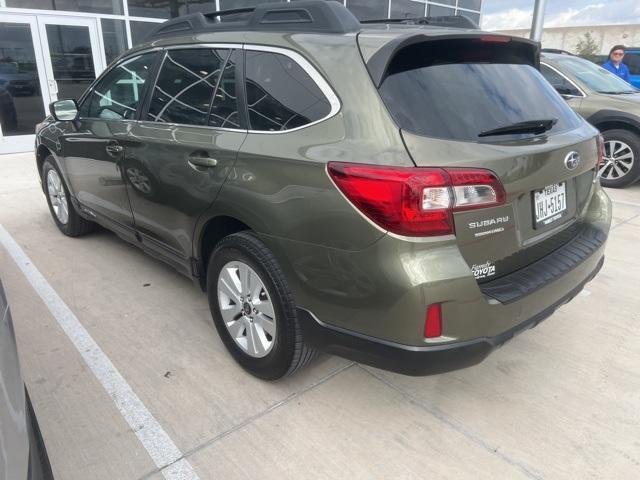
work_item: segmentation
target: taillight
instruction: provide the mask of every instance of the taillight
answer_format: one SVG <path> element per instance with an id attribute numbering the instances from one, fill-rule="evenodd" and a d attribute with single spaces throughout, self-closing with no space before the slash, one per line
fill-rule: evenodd
<path id="1" fill-rule="evenodd" d="M 331 162 L 328 166 L 328 172 L 335 183 L 344 194 L 364 215 L 383 228 L 399 235 L 421 237 L 454 234 L 453 212 L 482 208 L 504 204 L 506 196 L 503 186 L 495 174 L 489 170 L 460 168 L 384 167 L 368 165 Z"/>
<path id="2" fill-rule="evenodd" d="M 480 41 L 488 43 L 509 43 L 512 41 L 511 37 L 500 35 L 484 35 L 479 37 Z"/>
<path id="3" fill-rule="evenodd" d="M 604 165 L 605 147 L 604 140 L 602 135 L 598 135 L 597 139 L 598 157 L 597 167 L 599 171 Z"/>

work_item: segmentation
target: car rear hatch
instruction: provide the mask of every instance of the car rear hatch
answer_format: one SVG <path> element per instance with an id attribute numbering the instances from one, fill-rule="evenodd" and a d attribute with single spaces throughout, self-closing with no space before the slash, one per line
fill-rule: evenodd
<path id="1" fill-rule="evenodd" d="M 417 167 L 470 168 L 492 170 L 502 183 L 507 196 L 501 205 L 454 212 L 455 235 L 460 249 L 479 283 L 488 282 L 509 274 L 543 258 L 580 235 L 584 227 L 582 220 L 593 192 L 598 156 L 597 132 L 573 112 L 538 72 L 538 45 L 527 40 L 468 31 L 464 33 L 429 36 L 421 34 L 396 37 L 377 50 L 372 48 L 372 39 L 362 35 L 360 39 L 368 69 L 391 115 L 400 129 L 408 151 Z"/>

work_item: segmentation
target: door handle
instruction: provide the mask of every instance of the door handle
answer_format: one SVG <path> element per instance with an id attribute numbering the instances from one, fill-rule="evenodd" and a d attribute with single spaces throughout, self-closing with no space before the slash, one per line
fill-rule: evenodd
<path id="1" fill-rule="evenodd" d="M 188 163 L 193 167 L 198 167 L 211 168 L 217 166 L 217 160 L 209 157 L 199 156 L 188 156 Z"/>
<path id="2" fill-rule="evenodd" d="M 114 156 L 116 156 L 122 153 L 124 149 L 121 145 L 115 144 L 108 144 L 105 148 L 108 154 Z"/>

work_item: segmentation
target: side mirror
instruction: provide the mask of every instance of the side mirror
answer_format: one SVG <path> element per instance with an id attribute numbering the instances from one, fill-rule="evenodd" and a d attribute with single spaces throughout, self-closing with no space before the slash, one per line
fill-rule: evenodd
<path id="1" fill-rule="evenodd" d="M 50 112 L 55 119 L 59 121 L 71 121 L 76 119 L 78 115 L 78 107 L 76 101 L 72 99 L 65 99 L 52 102 L 50 105 Z"/>

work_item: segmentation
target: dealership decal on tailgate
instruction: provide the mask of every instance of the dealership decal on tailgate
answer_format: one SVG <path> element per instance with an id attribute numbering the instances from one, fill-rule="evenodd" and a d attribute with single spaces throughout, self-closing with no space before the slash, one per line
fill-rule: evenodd
<path id="1" fill-rule="evenodd" d="M 476 279 L 481 279 L 495 275 L 496 271 L 496 267 L 488 261 L 484 263 L 479 265 L 474 264 L 471 268 L 473 274 Z"/>

